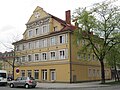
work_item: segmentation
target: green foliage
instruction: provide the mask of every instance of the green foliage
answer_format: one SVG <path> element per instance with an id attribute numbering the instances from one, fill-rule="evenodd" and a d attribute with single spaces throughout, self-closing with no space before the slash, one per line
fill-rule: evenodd
<path id="1" fill-rule="evenodd" d="M 76 43 L 77 41 L 86 40 L 88 42 L 86 46 L 83 47 L 82 51 L 87 49 L 85 48 L 88 47 L 92 47 L 92 49 L 94 52 L 96 56 L 99 60 L 103 60 L 104 59 L 106 55 L 113 46 L 119 43 L 120 43 L 120 12 L 120 8 L 116 6 L 113 6 L 112 3 L 108 2 L 108 3 L 103 2 L 102 4 L 96 4 L 96 5 L 92 7 L 93 8 L 88 10 L 85 8 L 81 8 L 77 9 L 75 13 L 74 14 L 73 18 L 77 24 L 79 28 L 74 33 L 76 37 Z M 90 34 L 93 32 L 94 35 Z M 99 48 L 96 46 L 99 45 Z"/>
<path id="2" fill-rule="evenodd" d="M 99 60 L 101 64 L 102 76 L 102 83 L 105 83 L 104 62 L 106 56 L 112 48 L 113 47 L 116 45 L 120 44 L 120 7 L 113 5 L 112 2 L 104 2 L 95 5 L 90 9 L 85 8 L 81 8 L 77 9 L 73 16 L 73 20 L 78 24 L 75 25 L 78 25 L 78 29 L 76 30 L 74 34 L 76 37 L 76 42 L 83 40 L 86 40 L 88 43 L 81 49 L 78 50 L 82 50 L 77 52 L 82 52 L 87 50 L 87 47 L 91 47 L 91 49 L 96 56 L 98 60 Z"/>
<path id="3" fill-rule="evenodd" d="M 115 46 L 117 47 L 112 47 L 108 54 L 107 53 L 106 59 L 107 63 L 112 67 L 116 67 L 116 66 L 120 67 L 120 45 Z"/>

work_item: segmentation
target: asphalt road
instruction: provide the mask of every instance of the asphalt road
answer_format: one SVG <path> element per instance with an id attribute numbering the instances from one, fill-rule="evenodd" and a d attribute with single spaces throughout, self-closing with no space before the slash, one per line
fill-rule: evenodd
<path id="1" fill-rule="evenodd" d="M 116 86 L 112 86 L 108 87 L 97 87 L 83 88 L 72 88 L 70 89 L 71 88 L 67 89 L 46 89 L 38 87 L 34 88 L 30 88 L 29 90 L 120 90 L 120 85 Z M 8 86 L 0 86 L 0 90 L 26 90 L 26 89 L 22 87 L 16 88 L 11 88 Z"/>

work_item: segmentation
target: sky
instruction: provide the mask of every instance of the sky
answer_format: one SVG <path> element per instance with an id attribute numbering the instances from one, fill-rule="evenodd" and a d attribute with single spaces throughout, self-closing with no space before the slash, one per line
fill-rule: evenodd
<path id="1" fill-rule="evenodd" d="M 26 29 L 26 25 L 25 25 L 29 19 L 36 7 L 38 6 L 42 7 L 45 11 L 51 14 L 64 20 L 65 20 L 65 11 L 70 10 L 71 10 L 71 14 L 76 9 L 80 7 L 88 7 L 96 3 L 98 3 L 103 1 L 105 0 L 0 0 L 0 52 L 4 52 L 10 50 L 11 46 L 11 43 L 17 40 L 23 39 L 21 38 L 23 37 L 22 35 Z M 120 0 L 117 1 L 120 3 Z"/>

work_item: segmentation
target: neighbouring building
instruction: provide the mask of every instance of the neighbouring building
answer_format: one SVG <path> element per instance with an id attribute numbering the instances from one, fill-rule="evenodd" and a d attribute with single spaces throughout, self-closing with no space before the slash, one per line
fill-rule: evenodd
<path id="1" fill-rule="evenodd" d="M 8 74 L 8 76 L 12 76 L 13 74 L 13 68 L 12 68 L 14 57 L 14 52 L 13 51 L 7 52 L 7 51 L 3 53 L 1 51 L 0 54 L 0 58 L 1 68 L 2 70 L 6 70 Z"/>
<path id="2" fill-rule="evenodd" d="M 74 37 L 73 33 L 76 28 L 75 26 L 71 24 L 71 15 L 70 10 L 69 10 L 65 12 L 66 18 L 66 20 L 63 20 L 52 15 L 43 10 L 44 9 L 38 6 L 37 6 L 30 18 L 26 24 L 26 29 L 24 33 L 23 34 L 23 39 L 19 41 L 13 43 L 13 44 L 15 48 L 16 64 L 20 65 L 17 67 L 15 67 L 21 71 L 18 73 L 14 73 L 15 77 L 15 78 L 19 76 L 31 76 L 35 78 L 37 80 L 43 82 L 78 82 L 85 81 L 100 80 L 101 78 L 101 74 L 100 65 L 94 54 L 90 53 L 86 53 L 85 52 L 83 56 L 78 56 L 77 54 L 77 50 L 78 50 L 74 44 Z M 106 67 L 105 68 L 106 79 L 110 79 L 110 69 Z M 84 45 L 87 42 L 83 40 L 80 45 Z"/>

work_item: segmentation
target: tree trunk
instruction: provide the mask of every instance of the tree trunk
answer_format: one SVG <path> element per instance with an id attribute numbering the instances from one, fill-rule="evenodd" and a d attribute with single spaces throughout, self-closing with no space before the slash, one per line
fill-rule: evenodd
<path id="1" fill-rule="evenodd" d="M 115 56 L 114 57 L 114 62 L 115 74 L 115 81 L 117 81 L 118 80 L 119 82 L 119 76 L 117 70 L 116 65 L 117 67 Z"/>
<path id="2" fill-rule="evenodd" d="M 117 81 L 118 80 L 119 82 L 119 77 L 116 66 L 115 67 L 115 81 Z"/>
<path id="3" fill-rule="evenodd" d="M 105 82 L 105 75 L 104 68 L 104 64 L 103 60 L 100 60 L 101 66 L 101 83 L 104 84 Z"/>
<path id="4" fill-rule="evenodd" d="M 14 64 L 13 66 L 13 81 L 14 79 Z"/>

